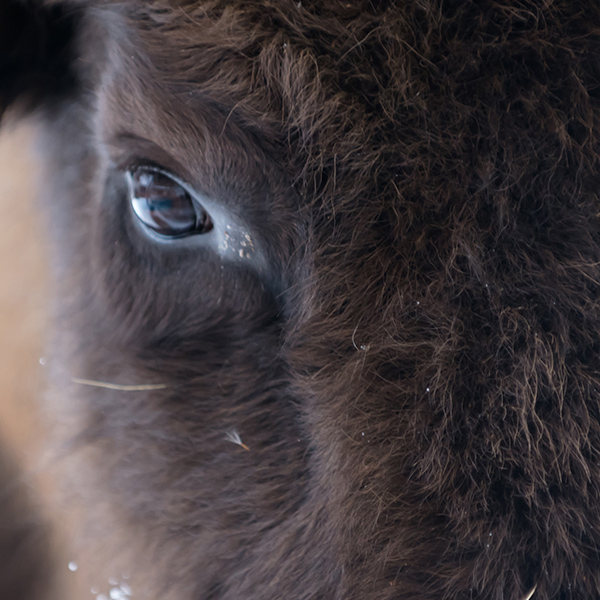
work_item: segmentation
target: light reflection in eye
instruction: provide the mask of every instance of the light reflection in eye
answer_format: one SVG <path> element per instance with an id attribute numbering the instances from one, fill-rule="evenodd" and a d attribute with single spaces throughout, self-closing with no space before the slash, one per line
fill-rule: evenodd
<path id="1" fill-rule="evenodd" d="M 129 172 L 129 185 L 130 201 L 135 214 L 144 225 L 153 231 L 165 237 L 177 237 L 199 233 L 206 233 L 212 229 L 212 223 L 207 213 L 191 196 L 181 185 L 162 172 L 141 168 Z"/>

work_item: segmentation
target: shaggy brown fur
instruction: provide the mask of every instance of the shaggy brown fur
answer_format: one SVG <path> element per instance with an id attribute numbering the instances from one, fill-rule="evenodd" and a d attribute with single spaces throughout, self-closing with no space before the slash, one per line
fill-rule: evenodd
<path id="1" fill-rule="evenodd" d="M 600 5 L 592 0 L 421 0 L 416 2 L 244 0 L 66 1 L 46 10 L 30 1 L 42 54 L 13 52 L 0 72 L 3 103 L 45 94 L 48 165 L 53 181 L 46 200 L 53 218 L 59 276 L 63 286 L 59 369 L 71 376 L 126 383 L 165 383 L 167 389 L 134 393 L 73 387 L 67 410 L 79 415 L 79 444 L 99 451 L 92 461 L 100 481 L 137 537 L 152 541 L 169 560 L 157 578 L 180 599 L 520 599 L 536 586 L 534 598 L 591 600 L 600 597 L 600 146 Z M 243 220 L 264 249 L 268 268 L 262 272 L 221 260 L 214 252 L 191 244 L 159 244 L 141 231 L 129 210 L 124 171 L 141 162 L 161 165 Z M 250 449 L 248 453 L 225 438 L 234 428 Z M 2 9 L 21 14 L 23 2 Z"/>

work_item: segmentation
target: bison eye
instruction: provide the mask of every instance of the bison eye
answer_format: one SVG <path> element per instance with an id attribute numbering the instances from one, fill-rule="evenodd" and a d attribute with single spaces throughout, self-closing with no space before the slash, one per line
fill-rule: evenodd
<path id="1" fill-rule="evenodd" d="M 198 203 L 194 201 L 188 191 L 165 173 L 147 168 L 138 168 L 128 172 L 129 190 L 130 201 L 135 214 L 144 225 L 153 231 L 165 237 L 179 237 L 196 233 L 205 233 L 212 229 L 212 223 L 209 216 Z"/>

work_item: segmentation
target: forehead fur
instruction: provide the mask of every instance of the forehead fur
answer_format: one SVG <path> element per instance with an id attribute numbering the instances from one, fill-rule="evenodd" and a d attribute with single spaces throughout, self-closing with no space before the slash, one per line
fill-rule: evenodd
<path id="1" fill-rule="evenodd" d="M 397 196 L 398 179 L 410 182 L 411 192 L 441 200 L 464 193 L 465 186 L 486 187 L 499 160 L 505 160 L 503 190 L 519 182 L 538 155 L 525 131 L 540 144 L 541 139 L 548 143 L 548 164 L 558 164 L 571 152 L 580 159 L 594 118 L 586 89 L 589 76 L 581 56 L 599 44 L 589 25 L 594 19 L 571 2 L 558 0 L 525 5 L 520 9 L 497 2 L 478 3 L 262 2 L 254 0 L 247 2 L 175 2 L 129 3 L 118 8 L 126 13 L 130 50 L 138 41 L 142 59 L 136 76 L 159 77 L 172 91 L 193 88 L 223 104 L 228 115 L 262 131 L 265 136 L 290 150 L 285 154 L 320 191 L 353 205 L 357 196 Z"/>
<path id="2" fill-rule="evenodd" d="M 148 68 L 147 76 L 161 80 L 174 93 L 190 89 L 221 104 L 228 118 L 260 131 L 261 137 L 275 143 L 296 164 L 286 165 L 322 186 L 339 164 L 343 169 L 340 175 L 352 174 L 355 179 L 372 178 L 373 172 L 381 168 L 384 150 L 388 160 L 398 151 L 397 118 L 423 102 L 419 98 L 419 82 L 409 76 L 411 67 L 412 17 L 406 10 L 392 9 L 376 12 L 346 3 L 324 5 L 291 2 L 261 3 L 193 2 L 167 6 L 162 3 L 129 6 L 127 36 L 140 42 L 141 64 Z M 366 156 L 363 149 L 377 139 L 378 156 Z M 365 192 L 355 188 L 351 198 Z M 339 190 L 346 198 L 350 189 Z M 126 48 L 136 47 L 136 41 Z"/>
<path id="3" fill-rule="evenodd" d="M 600 17 L 600 8 L 561 0 L 515 5 L 502 2 L 272 2 L 252 0 L 247 2 L 133 2 L 110 5 L 124 20 L 114 50 L 131 61 L 128 76 L 154 83 L 153 99 L 162 98 L 167 112 L 172 97 L 185 95 L 220 108 L 224 122 L 242 127 L 291 177 L 302 198 L 314 209 L 312 216 L 327 244 L 324 250 L 342 272 L 368 282 L 355 267 L 358 256 L 394 287 L 400 279 L 408 290 L 429 286 L 426 293 L 441 296 L 447 286 L 461 285 L 450 274 L 472 272 L 482 279 L 508 260 L 502 251 L 515 247 L 508 234 L 529 238 L 529 228 L 521 228 L 515 206 L 524 212 L 553 210 L 581 193 L 592 201 L 595 186 L 598 71 L 589 58 L 599 54 L 600 44 L 593 25 Z M 389 296 L 383 291 L 378 302 Z"/>

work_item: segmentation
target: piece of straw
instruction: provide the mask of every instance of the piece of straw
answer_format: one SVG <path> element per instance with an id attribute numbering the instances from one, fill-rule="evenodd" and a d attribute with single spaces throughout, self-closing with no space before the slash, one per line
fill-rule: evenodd
<path id="1" fill-rule="evenodd" d="M 124 385 L 106 382 L 97 381 L 86 379 L 72 378 L 72 382 L 83 385 L 121 391 L 143 391 L 163 389 L 167 388 L 167 385 L 163 384 L 152 384 L 130 385 Z"/>

